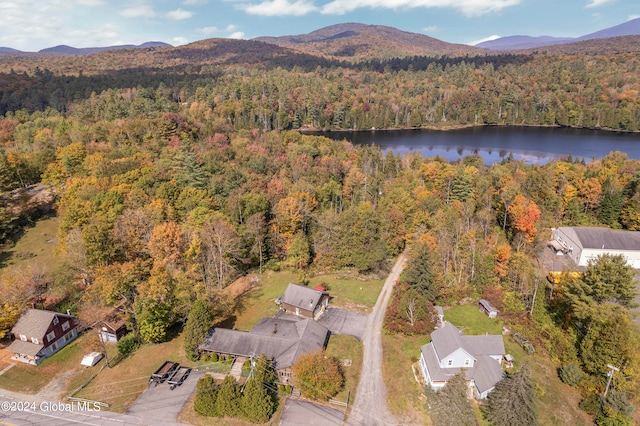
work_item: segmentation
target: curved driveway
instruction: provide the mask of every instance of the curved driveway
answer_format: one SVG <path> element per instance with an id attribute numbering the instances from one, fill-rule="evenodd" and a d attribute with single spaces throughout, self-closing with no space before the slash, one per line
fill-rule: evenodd
<path id="1" fill-rule="evenodd" d="M 392 425 L 397 424 L 397 421 L 387 408 L 386 389 L 382 375 L 382 365 L 383 353 L 381 336 L 384 314 L 392 292 L 393 286 L 398 279 L 405 265 L 406 257 L 404 252 L 398 259 L 386 280 L 374 308 L 367 321 L 362 341 L 364 350 L 362 368 L 360 380 L 356 393 L 356 397 L 346 424 L 355 426 Z"/>

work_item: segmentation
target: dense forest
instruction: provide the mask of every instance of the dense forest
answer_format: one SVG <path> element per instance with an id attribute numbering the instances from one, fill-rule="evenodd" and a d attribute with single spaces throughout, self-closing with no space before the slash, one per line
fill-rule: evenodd
<path id="1" fill-rule="evenodd" d="M 427 269 L 428 282 L 413 288 L 431 301 L 449 303 L 483 294 L 512 317 L 513 327 L 540 345 L 557 364 L 588 377 L 580 382 L 586 409 L 604 424 L 612 419 L 630 422 L 629 400 L 637 402 L 640 380 L 639 336 L 631 321 L 632 295 L 628 272 L 618 259 L 602 259 L 581 279 L 571 279 L 551 300 L 541 281 L 535 258 L 552 225 L 600 225 L 640 231 L 640 163 L 617 151 L 587 164 L 569 159 L 531 166 L 509 159 L 489 167 L 476 155 L 453 164 L 413 154 L 402 156 L 300 133 L 296 129 L 349 129 L 495 124 L 566 125 L 636 130 L 640 127 L 640 76 L 637 56 L 534 56 L 451 60 L 418 58 L 353 65 L 266 67 L 259 64 L 199 65 L 173 73 L 170 68 L 147 73 L 140 69 L 88 76 L 55 73 L 46 69 L 0 75 L 0 230 L 0 238 L 6 245 L 25 222 L 28 211 L 19 207 L 19 189 L 42 183 L 55 195 L 60 226 L 56 244 L 62 267 L 33 271 L 5 268 L 0 279 L 0 331 L 3 335 L 30 301 L 46 296 L 49 307 L 76 311 L 120 305 L 126 312 L 129 325 L 141 342 L 163 342 L 172 326 L 183 323 L 195 301 L 204 294 L 213 303 L 224 304 L 219 291 L 247 271 L 288 268 L 300 272 L 350 269 L 365 273 L 384 271 L 390 259 L 412 246 L 414 276 Z M 621 366 L 611 401 L 597 405 L 605 384 L 607 362 Z M 602 290 L 597 284 L 610 269 L 621 271 L 620 285 Z"/>

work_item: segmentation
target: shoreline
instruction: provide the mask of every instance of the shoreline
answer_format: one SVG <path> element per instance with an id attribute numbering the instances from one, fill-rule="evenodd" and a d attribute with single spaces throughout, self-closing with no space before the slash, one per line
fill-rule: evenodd
<path id="1" fill-rule="evenodd" d="M 308 128 L 291 129 L 303 134 L 314 133 L 327 133 L 331 132 L 338 133 L 352 133 L 383 132 L 397 131 L 418 130 L 440 131 L 444 132 L 464 129 L 490 127 L 506 127 L 547 128 L 570 129 L 596 131 L 609 133 L 632 134 L 640 134 L 640 130 L 634 130 L 634 131 L 618 129 L 595 127 L 566 126 L 558 125 L 514 124 L 456 124 L 445 126 L 432 126 L 410 127 L 355 129 L 318 129 Z"/>

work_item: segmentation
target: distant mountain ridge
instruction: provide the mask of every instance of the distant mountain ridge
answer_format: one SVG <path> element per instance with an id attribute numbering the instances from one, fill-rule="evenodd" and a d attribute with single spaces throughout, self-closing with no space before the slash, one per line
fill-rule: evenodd
<path id="1" fill-rule="evenodd" d="M 329 55 L 340 59 L 384 58 L 419 55 L 435 55 L 439 54 L 454 55 L 480 54 L 485 50 L 475 47 L 466 45 L 449 43 L 422 34 L 403 31 L 393 27 L 355 23 L 343 23 L 322 28 L 306 34 L 282 36 L 278 37 L 258 37 L 253 40 L 301 51 L 311 54 Z"/>
<path id="2" fill-rule="evenodd" d="M 174 47 L 169 44 L 157 41 L 151 41 L 138 45 L 129 44 L 125 45 L 119 45 L 100 47 L 77 48 L 66 45 L 60 45 L 48 48 L 42 49 L 37 53 L 48 53 L 77 56 L 93 54 L 106 51 L 135 48 L 144 49 L 142 48 L 161 47 Z M 17 54 L 22 53 L 35 53 L 37 52 L 26 52 L 6 47 L 0 47 L 0 53 L 13 53 Z"/>
<path id="3" fill-rule="evenodd" d="M 640 35 L 640 18 L 636 18 L 615 26 L 607 28 L 576 38 L 563 38 L 547 36 L 542 36 L 536 37 L 524 35 L 518 35 L 502 37 L 477 44 L 476 46 L 492 50 L 518 50 L 572 43 L 589 40 L 634 35 Z"/>

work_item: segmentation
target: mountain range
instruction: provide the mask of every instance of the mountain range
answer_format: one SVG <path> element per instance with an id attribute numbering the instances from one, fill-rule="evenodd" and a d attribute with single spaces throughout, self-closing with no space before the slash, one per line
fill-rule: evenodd
<path id="1" fill-rule="evenodd" d="M 634 35 L 640 35 L 640 18 L 636 18 L 621 24 L 575 38 L 563 38 L 547 36 L 542 36 L 536 37 L 524 35 L 518 35 L 503 37 L 477 44 L 476 46 L 492 50 L 516 50 L 529 49 L 548 46 L 573 43 L 582 41 L 623 36 Z"/>
<path id="2" fill-rule="evenodd" d="M 167 47 L 172 47 L 171 45 L 163 42 L 151 41 L 138 45 L 134 45 L 130 44 L 100 47 L 76 48 L 68 45 L 60 45 L 43 49 L 37 52 L 26 52 L 6 47 L 0 47 L 0 53 L 12 53 L 16 54 L 25 53 L 43 53 L 67 55 L 79 56 L 84 55 L 89 55 L 106 51 L 136 48 Z"/>

